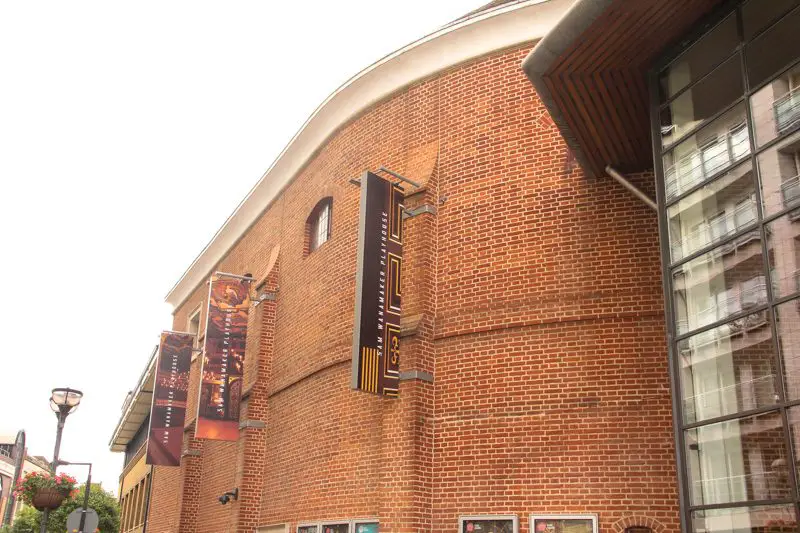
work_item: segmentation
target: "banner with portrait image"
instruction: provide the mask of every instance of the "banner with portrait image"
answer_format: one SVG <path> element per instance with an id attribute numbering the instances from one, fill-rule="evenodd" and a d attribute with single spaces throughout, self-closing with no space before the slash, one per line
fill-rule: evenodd
<path id="1" fill-rule="evenodd" d="M 361 180 L 361 194 L 356 283 L 356 297 L 352 365 L 352 388 L 381 395 L 398 396 L 400 343 L 401 288 L 403 204 L 404 196 L 402 190 L 396 185 L 370 172 L 366 172 Z"/>
<path id="2" fill-rule="evenodd" d="M 211 277 L 203 357 L 196 429 L 196 438 L 233 441 L 238 440 L 239 428 L 239 411 L 242 392 L 248 316 L 250 305 L 250 278 L 221 273 L 216 273 Z"/>
<path id="3" fill-rule="evenodd" d="M 186 415 L 190 366 L 195 335 L 190 333 L 170 332 L 162 332 L 157 357 L 147 445 L 146 464 L 162 466 L 179 466 L 182 448 L 184 424 Z"/>

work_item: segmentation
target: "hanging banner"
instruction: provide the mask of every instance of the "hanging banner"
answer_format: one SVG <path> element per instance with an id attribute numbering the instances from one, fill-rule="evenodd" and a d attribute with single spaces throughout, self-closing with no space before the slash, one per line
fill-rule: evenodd
<path id="1" fill-rule="evenodd" d="M 356 296 L 352 367 L 352 388 L 367 392 L 396 397 L 398 393 L 399 375 L 401 292 L 400 280 L 402 261 L 402 233 L 403 193 L 399 187 L 367 171 L 361 179 L 360 217 L 356 281 Z"/>
<path id="2" fill-rule="evenodd" d="M 196 428 L 196 438 L 233 441 L 238 439 L 239 412 L 242 390 L 248 316 L 250 305 L 250 287 L 251 279 L 222 273 L 217 273 L 211 277 L 203 362 L 201 369 L 201 381 Z"/>
<path id="3" fill-rule="evenodd" d="M 187 404 L 190 367 L 195 335 L 190 333 L 161 332 L 150 418 L 150 423 L 147 444 L 146 464 L 162 466 L 180 466 L 180 461 Z"/>

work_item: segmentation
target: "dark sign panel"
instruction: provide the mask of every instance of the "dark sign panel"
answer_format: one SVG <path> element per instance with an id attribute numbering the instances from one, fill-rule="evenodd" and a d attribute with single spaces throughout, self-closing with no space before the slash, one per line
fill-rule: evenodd
<path id="1" fill-rule="evenodd" d="M 399 377 L 401 291 L 400 280 L 402 261 L 402 213 L 403 193 L 397 186 L 367 171 L 361 181 L 361 194 L 356 286 L 356 308 L 354 329 L 352 387 L 363 391 L 397 397 Z"/>
<path id="2" fill-rule="evenodd" d="M 242 390 L 248 316 L 250 305 L 250 279 L 218 273 L 211 277 L 203 362 L 201 370 L 201 382 L 196 429 L 196 438 L 234 441 L 238 438 L 239 412 Z"/>
<path id="3" fill-rule="evenodd" d="M 162 332 L 158 355 L 147 445 L 146 463 L 151 465 L 168 466 L 179 466 L 181 454 L 184 425 L 186 413 L 189 377 L 193 345 L 195 336 L 189 333 Z"/>

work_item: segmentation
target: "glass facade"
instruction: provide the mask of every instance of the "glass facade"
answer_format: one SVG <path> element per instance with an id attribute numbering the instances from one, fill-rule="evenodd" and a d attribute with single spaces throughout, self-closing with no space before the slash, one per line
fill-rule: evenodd
<path id="1" fill-rule="evenodd" d="M 688 532 L 797 531 L 800 512 L 800 243 L 800 0 L 747 0 L 714 15 L 718 21 L 654 73 L 652 118 L 659 192 L 659 210 L 673 377 L 684 517 Z"/>

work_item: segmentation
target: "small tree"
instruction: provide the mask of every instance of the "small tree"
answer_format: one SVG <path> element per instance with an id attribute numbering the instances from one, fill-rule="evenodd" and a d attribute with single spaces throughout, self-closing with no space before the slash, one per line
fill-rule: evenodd
<path id="1" fill-rule="evenodd" d="M 41 517 L 41 513 L 32 507 L 24 506 L 20 510 L 16 515 L 15 519 L 12 525 L 7 529 L 8 533 L 38 533 L 40 529 Z M 7 532 L 4 530 L 0 530 L 3 533 Z"/>
<path id="2" fill-rule="evenodd" d="M 98 484 L 92 484 L 89 496 L 89 507 L 97 512 L 99 519 L 99 533 L 119 533 L 119 508 L 117 500 L 111 493 L 107 492 Z M 66 529 L 66 522 L 70 513 L 83 506 L 85 486 L 81 486 L 76 492 L 57 509 L 51 512 L 48 522 L 48 533 L 63 533 Z"/>

